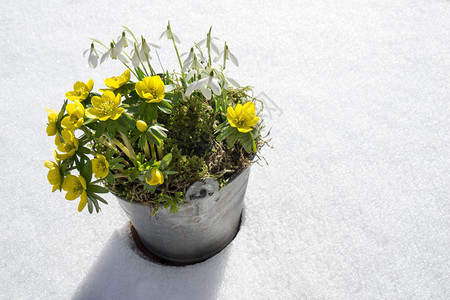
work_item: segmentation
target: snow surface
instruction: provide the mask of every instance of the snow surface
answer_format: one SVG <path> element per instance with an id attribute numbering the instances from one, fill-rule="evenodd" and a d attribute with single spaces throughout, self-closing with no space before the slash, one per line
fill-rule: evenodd
<path id="1" fill-rule="evenodd" d="M 1 226 L 0 249 L 0 299 L 382 299 L 450 299 L 450 293 L 450 101 L 450 1 L 427 1 L 404 0 L 394 1 L 170 1 L 45 1 L 3 0 L 0 4 L 0 73 L 1 109 L 0 152 L 2 166 L 0 173 Z M 75 81 L 93 78 L 98 89 L 103 79 L 124 70 L 118 63 L 107 62 L 99 69 L 91 70 L 80 53 L 89 46 L 89 37 L 95 37 L 107 42 L 120 34 L 122 24 L 154 41 L 165 28 L 168 19 L 182 42 L 182 51 L 188 50 L 190 42 L 201 40 L 211 24 L 216 36 L 224 38 L 240 61 L 239 71 L 233 77 L 242 84 L 253 85 L 268 103 L 270 115 L 266 124 L 271 128 L 273 149 L 263 150 L 269 166 L 253 167 L 246 198 L 245 218 L 237 238 L 220 254 L 203 263 L 185 267 L 166 267 L 148 261 L 133 248 L 126 217 L 112 196 L 107 197 L 110 203 L 99 215 L 77 212 L 77 203 L 64 200 L 64 194 L 50 192 L 43 161 L 52 158 L 53 140 L 45 135 L 46 107 L 57 109 Z M 163 55 L 174 57 L 169 43 L 163 43 Z"/>

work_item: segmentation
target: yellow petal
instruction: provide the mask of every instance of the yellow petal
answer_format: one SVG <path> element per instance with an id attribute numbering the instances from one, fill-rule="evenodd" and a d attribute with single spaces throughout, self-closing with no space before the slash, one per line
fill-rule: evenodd
<path id="1" fill-rule="evenodd" d="M 114 101 L 114 108 L 118 107 L 120 105 L 121 99 L 121 94 L 119 93 L 115 96 Z"/>
<path id="2" fill-rule="evenodd" d="M 242 110 L 243 106 L 241 104 L 237 104 L 235 110 L 236 115 L 238 116 L 242 114 Z"/>
<path id="3" fill-rule="evenodd" d="M 86 88 L 86 84 L 80 81 L 77 81 L 74 85 L 74 91 L 77 91 L 81 89 L 85 89 Z"/>
<path id="4" fill-rule="evenodd" d="M 111 87 L 109 88 L 116 89 L 120 87 L 120 86 L 119 82 L 112 78 L 106 78 L 104 82 L 106 86 Z"/>
<path id="5" fill-rule="evenodd" d="M 243 110 L 246 114 L 250 116 L 254 116 L 255 114 L 255 106 L 253 102 L 248 102 L 243 105 Z"/>
<path id="6" fill-rule="evenodd" d="M 249 120 L 249 121 L 246 122 L 246 125 L 250 127 L 254 126 L 259 121 L 259 117 L 255 116 L 254 118 Z"/>
<path id="7" fill-rule="evenodd" d="M 68 103 L 70 104 L 67 104 L 66 109 L 67 113 L 70 115 L 72 115 L 76 110 L 76 105 L 72 103 Z M 76 100 L 75 100 L 75 101 L 79 102 Z"/>
<path id="8" fill-rule="evenodd" d="M 252 130 L 252 128 L 248 127 L 239 127 L 237 128 L 239 132 L 243 132 L 244 133 L 248 132 Z"/>
<path id="9" fill-rule="evenodd" d="M 113 120 L 117 120 L 123 112 L 124 110 L 124 108 L 116 108 L 118 109 L 114 109 L 110 116 L 111 119 Z"/>
<path id="10" fill-rule="evenodd" d="M 51 122 L 56 122 L 57 114 L 56 112 L 49 108 L 45 108 L 46 111 L 48 116 L 48 121 Z"/>
<path id="11" fill-rule="evenodd" d="M 53 169 L 59 166 L 55 163 L 55 162 L 47 160 L 46 159 L 44 163 L 45 167 L 46 167 L 50 169 Z"/>
<path id="12" fill-rule="evenodd" d="M 85 113 L 86 117 L 90 118 L 91 119 L 97 119 L 98 117 L 99 112 L 98 111 L 96 108 L 88 108 Z"/>
<path id="13" fill-rule="evenodd" d="M 227 118 L 230 119 L 234 119 L 236 116 L 235 110 L 234 110 L 231 106 L 227 108 Z"/>
<path id="14" fill-rule="evenodd" d="M 56 134 L 57 132 L 56 124 L 55 123 L 51 123 L 47 125 L 46 132 L 48 136 L 52 136 Z"/>
<path id="15" fill-rule="evenodd" d="M 86 84 L 88 91 L 90 92 L 93 88 L 94 83 L 92 79 L 90 79 Z"/>
<path id="16" fill-rule="evenodd" d="M 87 188 L 86 180 L 80 175 L 79 174 L 78 179 L 82 186 L 85 191 Z"/>
<path id="17" fill-rule="evenodd" d="M 128 68 L 122 75 L 122 76 L 125 80 L 127 83 L 130 79 L 130 74 L 131 76 L 130 71 Z"/>
<path id="18" fill-rule="evenodd" d="M 91 103 L 95 108 L 99 108 L 104 101 L 102 100 L 103 96 L 106 92 L 105 91 L 101 98 L 97 96 L 93 96 L 91 99 Z"/>
<path id="19" fill-rule="evenodd" d="M 65 177 L 62 187 L 64 191 L 68 191 L 72 190 L 73 186 L 79 182 L 78 178 L 75 176 L 70 174 Z"/>
<path id="20" fill-rule="evenodd" d="M 80 213 L 83 210 L 87 203 L 87 195 L 86 191 L 83 191 L 82 195 L 81 193 L 81 198 L 79 203 L 78 210 Z"/>

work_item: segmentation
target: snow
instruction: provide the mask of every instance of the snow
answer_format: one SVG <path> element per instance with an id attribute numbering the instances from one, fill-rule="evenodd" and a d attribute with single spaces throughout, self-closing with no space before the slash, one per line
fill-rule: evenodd
<path id="1" fill-rule="evenodd" d="M 199 2 L 185 1 L 160 2 L 140 1 L 43 1 L 5 0 L 0 3 L 0 37 L 1 143 L 0 198 L 2 205 L 0 224 L 3 233 L 0 238 L 0 299 L 196 299 L 446 299 L 450 298 L 450 106 L 450 2 L 441 0 L 427 1 L 222 1 Z M 128 222 L 113 196 L 107 196 L 109 203 L 98 215 L 77 212 L 77 203 L 64 200 L 64 194 L 50 192 L 44 160 L 52 158 L 53 140 L 45 135 L 46 107 L 57 109 L 75 81 L 92 79 L 99 84 L 103 78 L 123 72 L 119 64 L 107 62 L 98 69 L 91 70 L 81 52 L 89 47 L 90 36 L 106 41 L 119 36 L 122 24 L 154 41 L 165 28 L 167 19 L 182 42 L 181 51 L 187 51 L 191 41 L 200 41 L 212 25 L 214 35 L 225 39 L 239 61 L 239 71 L 231 75 L 241 84 L 255 86 L 256 93 L 265 92 L 271 114 L 266 123 L 271 129 L 273 149 L 263 150 L 269 166 L 253 166 L 246 197 L 245 218 L 236 239 L 221 253 L 205 262 L 187 267 L 167 267 L 150 262 L 138 253 L 129 236 Z M 170 44 L 162 42 L 164 60 L 176 65 Z"/>

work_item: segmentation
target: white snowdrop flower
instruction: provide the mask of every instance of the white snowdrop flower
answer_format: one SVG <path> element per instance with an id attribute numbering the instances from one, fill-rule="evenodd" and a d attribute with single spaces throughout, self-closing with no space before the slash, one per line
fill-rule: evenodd
<path id="1" fill-rule="evenodd" d="M 177 43 L 180 43 L 180 41 L 178 37 L 173 33 L 170 26 L 170 21 L 167 26 L 167 29 L 161 34 L 159 39 L 163 39 L 161 38 L 165 37 L 170 40 L 172 40 Z"/>
<path id="2" fill-rule="evenodd" d="M 123 48 L 124 48 L 128 47 L 131 43 L 126 36 L 125 31 L 123 31 L 121 36 L 119 37 L 118 41 L 115 46 L 114 49 L 113 53 L 112 53 L 114 57 L 118 57 L 118 55 L 122 52 Z"/>
<path id="3" fill-rule="evenodd" d="M 220 83 L 225 90 L 227 90 L 229 85 L 230 84 L 235 87 L 238 88 L 240 87 L 239 83 L 235 80 L 233 78 L 229 77 L 224 74 L 220 81 Z"/>
<path id="4" fill-rule="evenodd" d="M 210 45 L 211 49 L 217 56 L 219 53 L 220 52 L 218 47 L 214 41 L 214 40 L 219 41 L 220 39 L 216 37 L 210 37 L 209 42 L 210 40 Z M 205 38 L 198 42 L 198 45 L 201 46 L 207 42 L 208 40 L 208 35 L 207 38 Z"/>
<path id="5" fill-rule="evenodd" d="M 100 62 L 101 64 L 109 57 L 113 59 L 118 59 L 122 62 L 124 63 L 128 63 L 128 61 L 126 57 L 122 54 L 121 53 L 116 56 L 114 54 L 114 49 L 115 47 L 113 43 L 110 44 L 111 48 L 106 51 L 102 56 Z"/>
<path id="6" fill-rule="evenodd" d="M 160 48 L 160 46 L 156 44 L 151 43 L 147 43 L 145 39 L 143 38 L 142 37 L 142 42 L 138 44 L 135 44 L 135 49 L 131 50 L 132 60 L 132 64 L 135 68 L 139 66 L 140 62 L 147 62 L 152 58 L 150 54 L 151 49 L 150 45 L 155 48 Z"/>
<path id="7" fill-rule="evenodd" d="M 209 101 L 212 97 L 211 90 L 217 95 L 221 95 L 221 89 L 217 80 L 214 76 L 214 72 L 211 71 L 209 75 L 205 78 L 203 78 L 194 82 L 189 85 L 186 91 L 186 96 L 190 96 L 194 90 L 200 90 L 204 97 Z"/>
<path id="8" fill-rule="evenodd" d="M 197 54 L 194 53 L 193 48 L 192 48 L 188 56 L 184 61 L 183 65 L 182 72 L 185 72 L 190 69 L 201 70 L 205 69 L 204 68 L 204 67 L 197 57 Z"/>
<path id="9" fill-rule="evenodd" d="M 235 66 L 239 66 L 238 63 L 238 61 L 234 54 L 230 51 L 226 43 L 225 41 L 225 43 L 224 50 L 220 52 L 218 56 L 214 59 L 215 64 L 216 63 L 220 60 L 225 58 L 225 60 L 231 60 L 231 61 Z"/>
<path id="10" fill-rule="evenodd" d="M 89 51 L 88 63 L 91 68 L 96 68 L 96 67 L 98 64 L 99 56 L 102 54 L 94 48 L 94 43 L 91 43 L 91 47 L 87 49 L 83 52 L 83 56 L 87 56 L 86 55 Z M 100 55 L 98 54 L 100 53 Z"/>

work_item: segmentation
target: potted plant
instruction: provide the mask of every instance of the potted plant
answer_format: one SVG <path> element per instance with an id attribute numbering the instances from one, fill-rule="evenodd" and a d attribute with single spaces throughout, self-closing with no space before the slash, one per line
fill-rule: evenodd
<path id="1" fill-rule="evenodd" d="M 204 40 L 194 44 L 184 56 L 178 53 L 179 38 L 173 33 L 169 23 L 160 38 L 167 38 L 172 44 L 180 69 L 171 72 L 153 58 L 160 46 L 148 42 L 143 36 L 137 37 L 126 26 L 118 39 L 106 45 L 95 39 L 85 53 L 92 68 L 109 59 L 119 60 L 127 68 L 122 74 L 104 79 L 105 87 L 95 93 L 93 80 L 75 82 L 72 91 L 65 93 L 66 99 L 59 111 L 47 108 L 48 119 L 47 134 L 55 137 L 54 161 L 46 160 L 44 165 L 49 169 L 48 179 L 54 190 L 65 191 L 67 200 L 79 200 L 78 211 L 100 212 L 100 203 L 107 203 L 101 194 L 111 191 L 130 218 L 137 243 L 142 243 L 147 251 L 166 261 L 180 264 L 193 263 L 204 260 L 223 249 L 234 237 L 238 230 L 250 166 L 265 142 L 261 136 L 262 122 L 255 109 L 256 100 L 251 94 L 251 87 L 240 87 L 236 81 L 226 75 L 226 67 L 231 63 L 237 66 L 238 62 L 225 41 L 220 50 L 210 28 Z M 104 53 L 98 50 L 99 45 L 104 48 Z"/>

